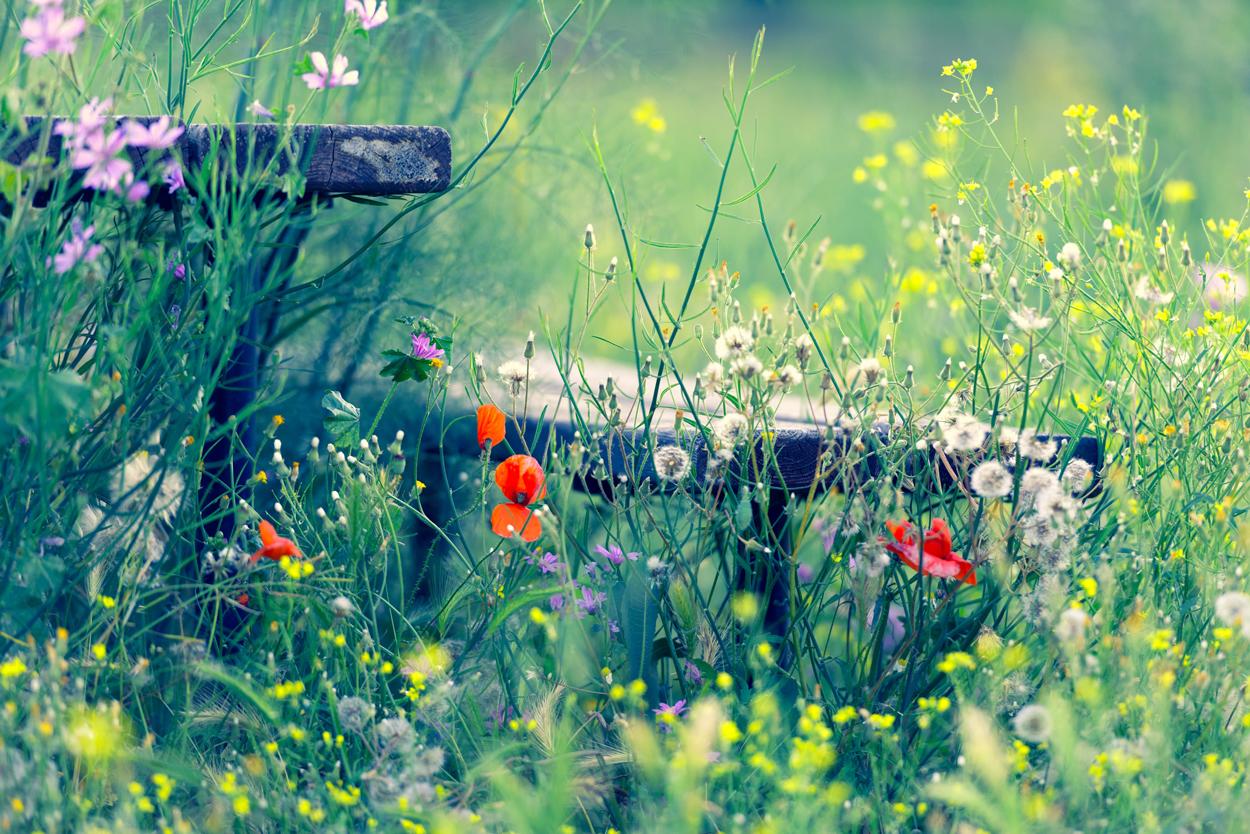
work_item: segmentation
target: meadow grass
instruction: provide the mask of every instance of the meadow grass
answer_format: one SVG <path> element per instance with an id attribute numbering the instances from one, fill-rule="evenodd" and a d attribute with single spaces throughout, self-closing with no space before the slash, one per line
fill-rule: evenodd
<path id="1" fill-rule="evenodd" d="M 720 177 L 702 205 L 698 241 L 678 246 L 683 273 L 657 292 L 642 257 L 664 243 L 637 231 L 618 161 L 589 129 L 584 142 L 613 214 L 568 242 L 573 284 L 563 316 L 534 316 L 534 335 L 489 363 L 453 315 L 414 306 L 383 354 L 359 360 L 390 385 L 378 410 L 366 414 L 339 391 L 325 393 L 317 437 L 295 437 L 272 412 L 282 392 L 279 357 L 265 359 L 264 387 L 240 414 L 212 416 L 248 319 L 299 289 L 313 306 L 408 219 L 427 217 L 512 157 L 491 155 L 514 117 L 533 124 L 570 73 L 604 6 L 551 18 L 535 64 L 517 73 L 508 109 L 444 194 L 407 197 L 335 267 L 255 253 L 289 248 L 287 234 L 325 221 L 297 171 L 181 167 L 169 144 L 177 122 L 138 131 L 95 95 L 113 70 L 174 116 L 186 116 L 190 81 L 232 68 L 203 6 L 171 6 L 187 16 L 163 77 L 126 38 L 142 29 L 118 4 L 91 9 L 92 35 L 75 23 L 75 6 L 33 5 L 0 48 L 14 59 L 3 146 L 36 137 L 35 152 L 4 167 L 2 546 L 0 585 L 0 825 L 7 830 L 673 831 L 1242 831 L 1250 601 L 1245 589 L 1248 338 L 1245 218 L 1211 218 L 1204 240 L 1189 240 L 1169 221 L 1186 194 L 1155 162 L 1143 113 L 1073 103 L 1063 114 L 1067 164 L 1038 169 L 976 60 L 959 59 L 940 69 L 949 104 L 914 141 L 896 142 L 887 112 L 864 113 L 864 163 L 852 176 L 872 196 L 891 241 L 883 279 L 841 296 L 837 244 L 798 223 L 771 225 L 770 182 L 751 137 L 756 96 L 787 78 L 761 72 L 764 32 L 727 70 L 724 140 L 706 144 Z M 336 58 L 388 31 L 378 6 L 349 0 L 322 60 L 267 44 L 249 59 L 297 62 L 292 110 L 272 109 L 280 127 L 322 114 L 354 85 Z M 730 215 L 749 217 L 781 304 L 757 307 L 715 243 Z M 610 318 L 633 371 L 606 378 L 584 354 Z M 779 444 L 801 431 L 822 439 L 797 487 Z M 419 404 L 393 439 L 374 435 L 386 410 Z M 72 116 L 56 134 L 47 118 L 26 135 L 13 113 Z M 537 373 L 556 368 L 558 394 L 541 393 Z M 121 141 L 150 150 L 141 164 L 120 153 Z M 539 427 L 551 420 L 568 427 L 555 443 Z M 1076 455 L 1081 437 L 1096 440 L 1099 456 Z M 46 150 L 59 134 L 71 150 L 54 159 Z M 263 102 L 241 117 L 270 119 Z"/>

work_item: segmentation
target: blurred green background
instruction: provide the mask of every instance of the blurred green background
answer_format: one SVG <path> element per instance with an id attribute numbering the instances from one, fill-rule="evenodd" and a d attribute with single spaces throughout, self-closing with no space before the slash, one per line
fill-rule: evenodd
<path id="1" fill-rule="evenodd" d="M 720 173 L 700 137 L 723 159 L 732 127 L 721 98 L 730 54 L 743 72 L 755 31 L 766 25 L 762 77 L 794 67 L 790 76 L 760 92 L 749 109 L 746 136 L 761 172 L 777 166 L 763 199 L 775 232 L 791 219 L 842 246 L 840 268 L 823 273 L 818 295 L 846 291 L 856 281 L 881 283 L 890 240 L 869 185 L 852 181 L 865 156 L 925 133 L 935 113 L 958 108 L 943 91 L 940 67 L 957 57 L 978 59 L 977 84 L 993 85 L 1007 127 L 1014 117 L 1037 171 L 1066 165 L 1063 109 L 1076 101 L 1096 105 L 1106 115 L 1128 104 L 1146 114 L 1161 164 L 1196 186 L 1196 199 L 1168 210 L 1192 240 L 1201 240 L 1199 218 L 1242 215 L 1250 163 L 1247 135 L 1250 13 L 1245 4 L 1223 0 L 1073 0 L 1069 2 L 730 0 L 619 0 L 606 9 L 566 83 L 556 90 L 562 68 L 602 3 L 583 6 L 555 53 L 556 61 L 495 151 L 488 155 L 474 188 L 394 227 L 385 245 L 352 268 L 350 281 L 334 290 L 335 304 L 284 347 L 287 367 L 309 386 L 347 388 L 376 376 L 377 351 L 403 342 L 395 314 L 423 312 L 464 317 L 460 343 L 487 348 L 489 363 L 519 349 L 523 332 L 538 328 L 540 314 L 564 318 L 586 223 L 598 229 L 599 266 L 623 250 L 587 141 L 596 128 L 613 177 L 624 186 L 632 228 L 642 238 L 670 242 L 698 242 Z M 344 49 L 363 78 L 360 87 L 332 92 L 326 122 L 440 124 L 451 130 L 458 165 L 483 144 L 483 113 L 493 127 L 504 112 L 518 65 L 531 69 L 547 36 L 536 0 L 390 0 L 390 21 Z M 745 302 L 775 303 L 784 296 L 758 225 L 724 218 L 715 230 L 713 255 L 743 273 Z M 338 263 L 395 211 L 341 203 L 307 248 L 300 275 L 310 277 Z M 278 57 L 238 89 L 223 84 L 204 98 L 201 113 L 229 118 L 254 97 L 270 106 L 303 102 L 308 93 Z M 276 31 L 280 43 L 322 14 L 321 29 L 306 49 L 328 49 L 342 5 L 278 0 L 258 5 L 256 37 Z M 642 254 L 644 285 L 657 293 L 664 282 L 683 289 L 694 260 L 690 250 L 654 249 Z M 614 301 L 593 328 L 606 342 L 625 341 L 628 308 Z M 886 136 L 869 136 L 856 123 L 866 111 L 888 111 L 897 124 Z M 741 167 L 728 180 L 729 199 L 751 190 Z M 567 0 L 547 0 L 546 13 L 557 22 L 573 7 Z M 530 129 L 540 107 L 543 117 L 518 151 L 508 148 Z M 482 176 L 512 152 L 497 176 Z M 925 206 L 912 206 L 916 221 L 927 220 Z M 982 180 L 1000 188 L 993 168 Z M 752 203 L 732 211 L 750 217 Z M 614 354 L 608 343 L 590 349 Z"/>

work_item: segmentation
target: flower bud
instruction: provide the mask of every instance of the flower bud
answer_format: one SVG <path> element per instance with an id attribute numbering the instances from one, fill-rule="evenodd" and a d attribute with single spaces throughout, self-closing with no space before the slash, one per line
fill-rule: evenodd
<path id="1" fill-rule="evenodd" d="M 735 324 L 739 324 L 742 320 L 740 304 L 736 299 L 733 303 L 732 312 L 732 322 Z"/>
<path id="2" fill-rule="evenodd" d="M 606 281 L 610 281 L 614 280 L 616 273 L 618 261 L 617 257 L 614 256 L 609 263 L 604 277 Z"/>
<path id="3" fill-rule="evenodd" d="M 584 239 L 584 248 L 589 251 L 596 249 L 596 243 L 592 224 L 588 224 L 586 228 Z"/>
<path id="4" fill-rule="evenodd" d="M 949 357 L 945 363 L 938 377 L 943 381 L 947 381 L 951 379 L 951 371 L 952 361 Z"/>
<path id="5" fill-rule="evenodd" d="M 1121 263 L 1127 262 L 1128 258 L 1127 248 L 1124 240 L 1122 237 L 1117 243 L 1117 260 Z"/>
<path id="6" fill-rule="evenodd" d="M 901 303 L 896 301 L 892 307 L 891 316 L 891 322 L 894 324 L 899 324 L 901 320 Z"/>
<path id="7" fill-rule="evenodd" d="M 885 337 L 883 349 L 883 355 L 887 357 L 892 356 L 894 352 L 891 335 L 886 335 Z"/>
<path id="8" fill-rule="evenodd" d="M 1183 240 L 1182 245 L 1181 263 L 1183 267 L 1188 267 L 1192 265 L 1192 255 L 1188 242 Z"/>
<path id="9" fill-rule="evenodd" d="M 704 329 L 701 323 L 696 323 L 694 326 L 694 335 L 697 340 L 702 340 L 704 333 Z"/>
<path id="10" fill-rule="evenodd" d="M 951 228 L 951 238 L 955 243 L 959 243 L 962 239 L 961 230 L 961 222 L 958 215 L 952 215 L 949 219 L 949 224 Z"/>
<path id="11" fill-rule="evenodd" d="M 904 382 L 904 388 L 908 390 L 912 389 L 914 386 L 914 369 L 912 365 L 907 365 L 906 374 Z"/>
<path id="12" fill-rule="evenodd" d="M 650 378 L 651 372 L 652 357 L 648 356 L 645 360 L 644 365 L 641 372 L 641 376 L 644 381 Z"/>
<path id="13" fill-rule="evenodd" d="M 1163 246 L 1167 246 L 1170 241 L 1170 231 L 1167 220 L 1163 220 L 1160 231 L 1160 241 Z"/>
<path id="14" fill-rule="evenodd" d="M 843 337 L 840 344 L 839 355 L 840 360 L 847 361 L 850 356 L 850 341 L 849 337 Z"/>
<path id="15" fill-rule="evenodd" d="M 527 361 L 531 360 L 535 357 L 534 336 L 533 331 L 530 331 L 524 352 L 524 357 Z"/>

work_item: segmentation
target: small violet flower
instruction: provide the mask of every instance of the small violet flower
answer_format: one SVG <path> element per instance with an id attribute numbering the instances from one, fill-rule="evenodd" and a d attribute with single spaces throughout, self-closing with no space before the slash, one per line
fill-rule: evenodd
<path id="1" fill-rule="evenodd" d="M 535 564 L 543 574 L 550 573 L 558 573 L 561 567 L 556 554 L 549 552 L 538 558 Z"/>
<path id="2" fill-rule="evenodd" d="M 85 31 L 86 21 L 81 17 L 76 17 L 66 20 L 64 10 L 57 4 L 46 4 L 37 16 L 23 20 L 20 26 L 20 35 L 28 41 L 22 51 L 33 58 L 51 54 L 71 55 L 76 49 L 76 38 Z"/>
<path id="3" fill-rule="evenodd" d="M 614 565 L 622 565 L 626 558 L 632 561 L 637 561 L 641 554 L 637 552 L 623 553 L 622 548 L 612 543 L 606 550 L 602 545 L 596 545 L 595 552 L 605 557 L 608 561 Z"/>
<path id="4" fill-rule="evenodd" d="M 550 608 L 554 611 L 558 611 L 563 609 L 565 602 L 563 594 L 554 594 L 549 601 Z"/>
<path id="5" fill-rule="evenodd" d="M 574 598 L 574 601 L 580 610 L 578 614 L 579 619 L 587 614 L 596 614 L 600 609 L 600 604 L 606 601 L 606 594 L 602 592 L 594 592 L 586 586 L 581 586 L 581 599 Z"/>
<path id="6" fill-rule="evenodd" d="M 620 628 L 615 620 L 609 620 L 607 626 L 610 634 L 616 634 L 620 632 Z"/>
<path id="7" fill-rule="evenodd" d="M 386 0 L 379 3 L 377 0 L 345 0 L 345 14 L 354 13 L 358 15 L 361 29 L 367 31 L 381 25 L 389 19 Z"/>
<path id="8" fill-rule="evenodd" d="M 177 330 L 179 325 L 181 310 L 179 305 L 176 304 L 171 306 L 169 314 L 172 319 L 172 329 Z"/>
<path id="9" fill-rule="evenodd" d="M 659 708 L 653 711 L 665 732 L 671 732 L 671 725 L 677 721 L 688 709 L 686 706 L 686 700 L 682 699 L 671 705 L 661 702 Z"/>
<path id="10" fill-rule="evenodd" d="M 332 71 L 324 54 L 320 52 L 312 52 L 311 59 L 315 72 L 302 74 L 301 78 L 307 85 L 309 89 L 324 89 L 342 86 L 358 85 L 359 81 L 358 71 L 346 71 L 349 61 L 345 55 L 336 55 L 333 61 Z"/>
<path id="11" fill-rule="evenodd" d="M 64 244 L 61 252 L 47 259 L 46 266 L 54 266 L 55 273 L 59 275 L 67 273 L 79 262 L 92 262 L 103 252 L 104 248 L 101 244 L 88 244 L 94 232 L 94 225 L 88 227 L 84 230 L 79 220 L 75 218 L 71 225 L 72 236 Z"/>
<path id="12" fill-rule="evenodd" d="M 274 119 L 276 115 L 275 111 L 272 111 L 263 106 L 259 100 L 256 100 L 246 108 L 247 112 L 257 118 Z"/>
<path id="13" fill-rule="evenodd" d="M 163 181 L 172 193 L 186 186 L 182 168 L 179 162 L 175 160 L 170 160 L 166 165 L 164 170 Z"/>
<path id="14" fill-rule="evenodd" d="M 440 348 L 438 348 L 432 344 L 428 335 L 424 333 L 412 334 L 413 348 L 413 354 L 414 358 L 424 360 L 433 360 L 443 356 L 445 352 Z"/>

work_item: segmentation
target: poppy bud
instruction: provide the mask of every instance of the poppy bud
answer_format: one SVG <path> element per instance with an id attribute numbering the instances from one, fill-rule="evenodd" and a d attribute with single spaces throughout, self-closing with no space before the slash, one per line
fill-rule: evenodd
<path id="1" fill-rule="evenodd" d="M 606 281 L 610 281 L 614 280 L 616 273 L 618 259 L 614 256 L 611 260 L 608 266 L 604 277 Z"/>
<path id="2" fill-rule="evenodd" d="M 531 360 L 535 357 L 534 336 L 533 331 L 530 331 L 524 352 L 524 357 L 527 361 Z"/>
<path id="3" fill-rule="evenodd" d="M 589 251 L 596 249 L 595 242 L 595 238 L 592 224 L 588 224 L 586 228 L 584 240 L 584 248 Z"/>

